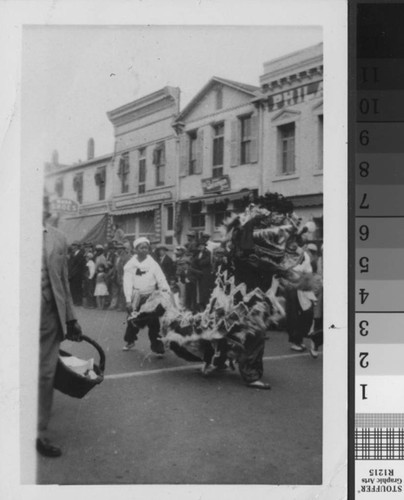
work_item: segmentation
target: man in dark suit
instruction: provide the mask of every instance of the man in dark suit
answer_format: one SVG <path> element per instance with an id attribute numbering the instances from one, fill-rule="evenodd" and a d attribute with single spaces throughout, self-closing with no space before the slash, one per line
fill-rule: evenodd
<path id="1" fill-rule="evenodd" d="M 85 275 L 86 260 L 84 254 L 81 249 L 79 242 L 74 242 L 71 246 L 71 254 L 68 263 L 68 274 L 70 286 L 71 293 L 73 300 L 74 305 L 78 306 L 82 306 L 83 296 L 83 283 Z"/>
<path id="2" fill-rule="evenodd" d="M 38 409 L 38 434 L 36 444 L 36 449 L 41 455 L 49 457 L 57 457 L 61 455 L 61 449 L 51 443 L 48 437 L 48 426 L 50 418 L 53 399 L 53 387 L 59 353 L 59 346 L 65 337 L 70 340 L 80 341 L 82 333 L 81 328 L 77 321 L 73 307 L 68 278 L 67 255 L 67 243 L 64 235 L 55 228 L 45 223 L 49 216 L 49 199 L 45 194 L 43 202 L 43 242 L 41 276 L 41 295 L 39 368 Z"/>
<path id="3" fill-rule="evenodd" d="M 161 244 L 156 246 L 156 260 L 160 266 L 169 284 L 175 278 L 175 265 L 171 257 L 167 253 L 169 248 L 163 244 Z"/>

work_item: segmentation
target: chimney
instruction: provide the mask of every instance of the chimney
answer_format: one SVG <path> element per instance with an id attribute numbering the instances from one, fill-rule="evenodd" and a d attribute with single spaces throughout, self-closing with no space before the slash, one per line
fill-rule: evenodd
<path id="1" fill-rule="evenodd" d="M 94 139 L 92 138 L 91 137 L 88 141 L 87 158 L 87 160 L 90 160 L 94 158 L 94 148 L 95 150 Z"/>
<path id="2" fill-rule="evenodd" d="M 57 150 L 54 150 L 52 154 L 52 165 L 57 166 L 59 163 L 59 155 Z"/>

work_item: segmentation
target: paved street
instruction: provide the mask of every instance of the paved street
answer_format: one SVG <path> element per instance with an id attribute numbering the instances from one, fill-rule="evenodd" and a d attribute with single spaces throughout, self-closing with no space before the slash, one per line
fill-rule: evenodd
<path id="1" fill-rule="evenodd" d="M 38 482 L 45 484 L 321 484 L 322 446 L 322 355 L 315 361 L 306 353 L 290 352 L 285 332 L 273 332 L 266 344 L 264 379 L 272 384 L 272 390 L 268 391 L 246 388 L 237 372 L 214 373 L 205 378 L 200 374 L 200 365 L 185 362 L 170 352 L 161 360 L 150 354 L 147 334 L 143 331 L 134 351 L 122 352 L 125 313 L 76 308 L 84 332 L 103 346 L 107 357 L 105 380 L 80 401 L 56 392 L 51 427 L 54 439 L 63 449 L 63 457 L 56 459 L 38 458 Z M 94 356 L 94 350 L 87 345 L 66 343 L 62 345 L 71 352 Z"/>

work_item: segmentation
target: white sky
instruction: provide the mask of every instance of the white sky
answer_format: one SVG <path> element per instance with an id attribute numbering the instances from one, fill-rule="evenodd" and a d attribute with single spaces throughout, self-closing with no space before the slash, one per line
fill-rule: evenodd
<path id="1" fill-rule="evenodd" d="M 259 86 L 259 77 L 263 72 L 263 62 L 322 41 L 322 29 L 318 27 L 212 26 L 32 26 L 24 27 L 22 69 L 22 146 L 25 153 L 40 169 L 44 161 L 49 161 L 53 150 L 58 149 L 60 162 L 67 164 L 86 159 L 88 137 L 95 139 L 95 156 L 113 152 L 113 128 L 107 117 L 106 112 L 168 85 L 181 87 L 181 109 L 203 87 L 213 75 Z"/>

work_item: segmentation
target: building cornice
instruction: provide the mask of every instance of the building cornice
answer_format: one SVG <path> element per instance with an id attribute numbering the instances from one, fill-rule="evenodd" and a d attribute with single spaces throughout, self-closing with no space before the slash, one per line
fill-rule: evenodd
<path id="1" fill-rule="evenodd" d="M 180 89 L 177 87 L 171 87 L 167 86 L 162 89 L 136 100 L 126 104 L 111 111 L 107 112 L 107 117 L 115 127 L 154 113 L 158 110 L 162 110 L 175 105 L 177 114 L 179 111 L 179 107 Z"/>

